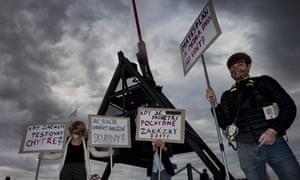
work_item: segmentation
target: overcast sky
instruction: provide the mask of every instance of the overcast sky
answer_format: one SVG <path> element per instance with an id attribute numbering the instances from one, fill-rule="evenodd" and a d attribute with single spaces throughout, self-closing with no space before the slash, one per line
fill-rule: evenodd
<path id="1" fill-rule="evenodd" d="M 10 175 L 13 179 L 34 180 L 38 160 L 36 153 L 18 154 L 24 127 L 30 123 L 44 123 L 51 120 L 69 116 L 74 110 L 78 108 L 78 119 L 87 122 L 87 114 L 96 114 L 118 62 L 117 54 L 120 49 L 131 62 L 136 62 L 137 45 L 138 39 L 130 0 L 0 0 L 0 124 L 2 128 L 0 132 L 0 178 Z M 221 93 L 233 84 L 225 65 L 226 59 L 232 54 L 238 51 L 247 52 L 253 59 L 251 76 L 267 74 L 278 80 L 294 99 L 299 109 L 300 105 L 300 44 L 299 1 L 265 0 L 238 1 L 232 0 L 213 0 L 222 33 L 214 43 L 204 54 L 211 84 L 220 98 Z M 157 84 L 163 86 L 163 92 L 176 107 L 186 109 L 187 120 L 218 157 L 222 160 L 218 144 L 216 129 L 205 96 L 206 84 L 202 64 L 197 62 L 187 75 L 183 75 L 179 45 L 194 21 L 208 1 L 205 0 L 136 0 L 143 38 L 146 43 L 150 67 Z M 113 168 L 113 179 L 146 179 L 146 170 L 120 164 Z M 300 126 L 300 112 L 288 133 L 289 144 L 300 161 L 300 136 L 297 132 Z M 205 166 L 195 152 L 175 156 L 171 159 L 181 168 L 189 162 L 199 170 Z M 230 172 L 237 178 L 245 177 L 240 170 L 236 154 L 232 149 L 226 146 L 225 150 Z M 42 162 L 39 177 L 44 180 L 55 179 L 59 161 Z M 106 164 L 99 162 L 92 162 L 94 172 L 101 174 Z M 183 180 L 185 176 L 184 172 L 173 179 Z"/>

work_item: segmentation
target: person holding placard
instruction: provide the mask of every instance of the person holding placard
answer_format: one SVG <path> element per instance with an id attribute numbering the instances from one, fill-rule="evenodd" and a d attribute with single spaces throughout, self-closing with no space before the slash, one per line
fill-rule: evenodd
<path id="1" fill-rule="evenodd" d="M 291 126 L 295 118 L 297 109 L 293 100 L 275 79 L 269 76 L 250 77 L 249 73 L 252 61 L 249 55 L 245 53 L 236 53 L 229 57 L 227 64 L 231 77 L 235 80 L 235 84 L 231 88 L 222 94 L 220 104 L 218 104 L 216 96 L 212 88 L 207 88 L 207 99 L 214 107 L 219 125 L 224 131 L 230 143 L 238 153 L 240 165 L 248 180 L 264 180 L 268 179 L 266 167 L 267 162 L 280 179 L 297 180 L 300 176 L 300 167 L 298 162 L 283 136 L 286 134 L 286 130 Z"/>
<path id="2" fill-rule="evenodd" d="M 39 156 L 40 159 L 54 159 L 63 158 L 63 159 L 59 168 L 60 173 L 59 174 L 59 180 L 88 180 L 91 174 L 90 171 L 89 156 L 89 152 L 96 157 L 107 157 L 111 154 L 110 150 L 106 151 L 98 151 L 93 147 L 87 147 L 85 135 L 87 130 L 85 124 L 81 121 L 75 121 L 70 125 L 69 131 L 72 137 L 67 138 L 66 147 L 63 153 L 40 153 Z"/>
<path id="3" fill-rule="evenodd" d="M 149 157 L 147 167 L 147 176 L 149 176 L 151 180 L 158 180 L 160 175 L 160 180 L 171 180 L 171 175 L 172 177 L 175 173 L 174 169 L 174 165 L 171 163 L 170 158 L 173 154 L 172 145 L 164 142 L 159 139 L 154 142 L 144 142 L 143 149 L 145 154 Z M 160 156 L 160 150 L 161 152 L 161 159 Z"/>

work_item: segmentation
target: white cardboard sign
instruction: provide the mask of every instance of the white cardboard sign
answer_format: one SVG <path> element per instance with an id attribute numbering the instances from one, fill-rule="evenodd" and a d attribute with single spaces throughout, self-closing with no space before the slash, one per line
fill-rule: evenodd
<path id="1" fill-rule="evenodd" d="M 66 129 L 67 125 L 64 123 L 50 123 L 46 124 L 31 124 L 26 127 L 25 128 L 19 151 L 19 153 L 39 152 L 42 151 L 60 152 L 64 150 L 66 134 Z"/>
<path id="2" fill-rule="evenodd" d="M 182 60 L 184 75 L 186 75 L 195 63 L 199 58 L 215 40 L 221 33 L 221 32 L 213 6 L 212 0 L 209 1 L 198 16 L 186 35 L 180 45 L 180 49 Z"/>
<path id="3" fill-rule="evenodd" d="M 96 115 L 89 115 L 88 118 L 89 133 L 88 144 L 89 146 L 106 147 L 110 147 L 129 148 L 131 147 L 130 124 L 130 119 L 127 117 L 104 116 Z"/>
<path id="4" fill-rule="evenodd" d="M 166 142 L 177 143 L 184 143 L 185 127 L 185 110 L 181 109 L 177 109 L 155 108 L 149 108 L 140 107 L 138 110 L 136 126 L 137 126 L 136 131 L 136 140 L 145 141 L 154 141 L 158 139 L 161 139 Z"/>

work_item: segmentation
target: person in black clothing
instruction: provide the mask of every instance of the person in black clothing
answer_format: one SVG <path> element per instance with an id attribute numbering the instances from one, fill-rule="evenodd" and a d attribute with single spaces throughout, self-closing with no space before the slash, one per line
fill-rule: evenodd
<path id="1" fill-rule="evenodd" d="M 143 149 L 143 150 L 147 157 L 149 157 L 147 167 L 147 176 L 149 176 L 151 180 L 158 180 L 159 174 L 161 180 L 171 180 L 171 176 L 175 175 L 174 167 L 170 160 L 170 156 L 171 158 L 173 154 L 172 145 L 167 143 L 166 143 L 159 139 L 154 142 L 144 142 Z M 160 159 L 159 155 L 160 153 L 160 148 L 162 157 L 161 158 L 161 162 L 159 161 Z M 159 172 L 160 169 L 160 174 Z"/>
<path id="2" fill-rule="evenodd" d="M 300 168 L 296 158 L 283 137 L 288 129 L 292 124 L 296 115 L 296 105 L 292 99 L 276 80 L 269 76 L 250 77 L 249 73 L 252 61 L 249 55 L 245 53 L 235 53 L 227 60 L 227 66 L 230 72 L 231 76 L 235 81 L 233 86 L 222 94 L 220 104 L 218 104 L 216 96 L 212 88 L 207 88 L 207 99 L 215 106 L 216 114 L 219 125 L 224 131 L 230 142 L 236 141 L 240 165 L 248 180 L 264 180 L 268 178 L 266 171 L 266 164 L 267 162 L 280 179 L 297 180 L 300 176 Z"/>
<path id="3" fill-rule="evenodd" d="M 200 180 L 209 180 L 209 176 L 207 172 L 207 170 L 205 167 L 202 171 L 202 173 L 200 173 Z"/>
<path id="4" fill-rule="evenodd" d="M 45 153 L 43 152 L 39 154 L 39 159 L 56 159 L 63 158 L 59 168 L 59 180 L 86 180 L 90 179 L 91 175 L 91 170 L 89 160 L 90 153 L 95 157 L 107 157 L 113 153 L 110 148 L 108 151 L 99 151 L 94 147 L 88 147 L 86 144 L 86 134 L 87 130 L 84 122 L 80 121 L 75 121 L 70 125 L 69 131 L 72 137 L 67 138 L 65 149 L 63 153 Z"/>

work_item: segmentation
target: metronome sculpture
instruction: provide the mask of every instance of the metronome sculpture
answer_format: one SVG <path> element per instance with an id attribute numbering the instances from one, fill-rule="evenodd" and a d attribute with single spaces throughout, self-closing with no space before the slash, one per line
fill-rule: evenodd
<path id="1" fill-rule="evenodd" d="M 142 153 L 141 143 L 135 140 L 136 127 L 135 123 L 137 112 L 137 108 L 141 106 L 147 107 L 164 108 L 168 108 L 175 109 L 175 107 L 162 92 L 162 87 L 157 85 L 154 80 L 149 66 L 145 43 L 144 42 L 141 35 L 135 2 L 135 0 L 132 0 L 133 7 L 139 41 L 138 46 L 139 51 L 137 54 L 137 58 L 142 74 L 138 72 L 137 64 L 131 62 L 124 56 L 123 52 L 119 52 L 118 55 L 119 62 L 108 88 L 96 115 L 124 116 L 130 118 L 131 142 L 131 148 L 114 148 L 113 163 L 121 163 L 146 168 L 147 158 Z M 172 144 L 174 153 L 175 154 L 185 153 L 194 151 L 206 165 L 213 175 L 215 180 L 221 180 L 225 179 L 226 174 L 224 165 L 222 163 L 209 148 L 190 125 L 186 120 L 185 123 L 185 140 L 184 144 Z M 102 176 L 102 180 L 107 180 L 111 172 L 110 162 L 109 158 L 98 158 L 90 157 L 93 159 L 100 160 L 108 163 Z M 229 174 L 231 180 L 235 180 L 233 176 Z"/>
<path id="2" fill-rule="evenodd" d="M 136 54 L 141 67 L 146 68 L 142 70 L 144 74 L 140 74 L 137 69 L 137 64 L 131 62 L 126 58 L 122 52 L 118 53 L 119 62 L 108 88 L 96 115 L 124 116 L 130 118 L 131 139 L 132 147 L 130 148 L 119 148 L 114 149 L 113 163 L 122 163 L 145 168 L 147 163 L 146 162 L 147 158 L 142 153 L 142 148 L 140 142 L 135 140 L 135 135 L 136 129 L 135 122 L 138 107 L 143 106 L 161 108 L 175 108 L 175 107 L 162 92 L 162 86 L 157 86 L 153 78 L 148 64 L 142 59 L 143 57 L 140 53 Z M 173 144 L 174 155 L 175 154 L 185 153 L 194 151 L 205 164 L 212 173 L 215 179 L 225 179 L 225 168 L 221 162 L 198 135 L 186 120 L 185 125 L 185 140 L 184 144 Z M 109 158 L 98 158 L 90 157 L 93 159 L 107 162 L 106 168 L 102 176 L 102 179 L 107 180 L 111 171 Z M 234 179 L 231 174 L 229 179 Z"/>

